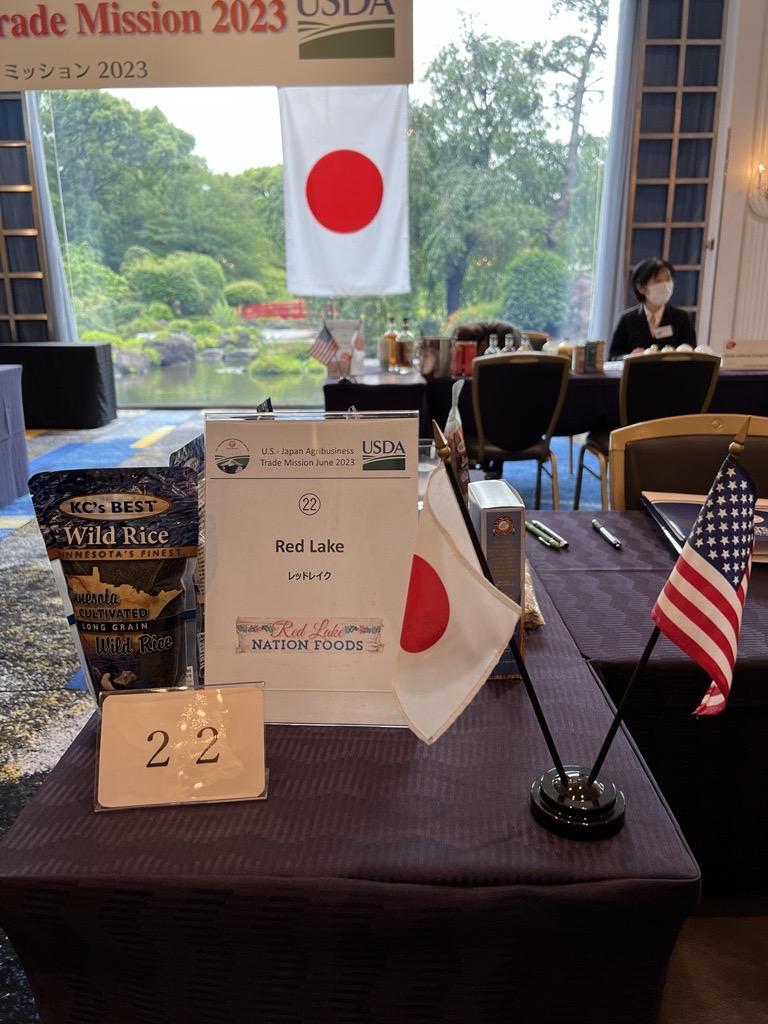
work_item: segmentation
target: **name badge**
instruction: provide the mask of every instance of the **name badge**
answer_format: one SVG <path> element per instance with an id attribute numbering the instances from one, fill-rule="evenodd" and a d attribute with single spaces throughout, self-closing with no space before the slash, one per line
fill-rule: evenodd
<path id="1" fill-rule="evenodd" d="M 254 682 L 193 690 L 189 689 L 157 691 L 114 692 L 102 694 L 96 785 L 96 810 L 195 803 L 266 799 L 267 772 L 265 766 L 263 688 Z"/>
<path id="2" fill-rule="evenodd" d="M 652 333 L 654 339 L 659 340 L 673 337 L 673 327 L 670 325 L 665 325 L 653 330 Z"/>

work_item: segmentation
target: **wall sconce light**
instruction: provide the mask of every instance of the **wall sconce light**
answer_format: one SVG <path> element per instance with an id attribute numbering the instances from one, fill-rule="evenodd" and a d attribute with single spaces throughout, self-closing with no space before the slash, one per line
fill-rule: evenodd
<path id="1" fill-rule="evenodd" d="M 762 218 L 768 219 L 768 168 L 764 163 L 760 162 L 756 167 L 749 185 L 748 198 L 749 205 L 754 214 Z"/>

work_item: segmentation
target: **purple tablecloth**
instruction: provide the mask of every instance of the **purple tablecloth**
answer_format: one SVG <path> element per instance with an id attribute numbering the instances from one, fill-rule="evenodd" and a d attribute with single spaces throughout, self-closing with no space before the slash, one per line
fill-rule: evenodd
<path id="1" fill-rule="evenodd" d="M 564 405 L 553 434 L 559 436 L 567 436 L 592 431 L 611 431 L 619 426 L 619 393 L 620 371 L 609 371 L 604 374 L 570 374 Z M 721 370 L 709 411 L 722 413 L 727 412 L 768 416 L 768 371 Z M 427 383 L 427 398 L 430 414 L 441 426 L 445 423 L 451 403 L 452 378 L 430 378 Z M 466 436 L 476 435 L 471 389 L 471 379 L 467 379 L 460 401 L 460 411 Z"/>
<path id="2" fill-rule="evenodd" d="M 768 729 L 768 565 L 755 565 L 743 617 L 738 656 L 728 708 L 720 716 L 697 719 L 691 715 L 710 683 L 706 674 L 662 636 L 645 671 L 635 688 L 626 711 L 626 722 L 677 817 L 699 861 L 706 888 L 767 890 L 765 866 L 768 861 L 768 823 L 761 807 L 768 776 L 763 745 Z M 536 515 L 568 539 L 571 548 L 558 552 L 535 543 L 526 547 L 537 575 L 554 602 L 581 653 L 598 672 L 614 702 L 619 699 L 653 629 L 649 612 L 676 559 L 645 512 L 603 513 L 598 518 L 624 543 L 620 552 L 604 541 L 591 527 L 592 512 L 541 512 Z"/>
<path id="3" fill-rule="evenodd" d="M 94 727 L 87 726 L 0 845 L 0 917 L 23 961 L 46 1024 L 172 1024 L 211 1021 L 405 1024 L 534 1021 L 538 1024 L 614 1024 L 619 1006 L 622 1024 L 651 1024 L 656 1018 L 668 958 L 681 924 L 698 897 L 698 868 L 631 741 L 621 732 L 605 767 L 627 795 L 627 821 L 622 833 L 591 845 L 562 839 L 539 828 L 528 813 L 529 786 L 551 763 L 520 683 L 488 684 L 453 728 L 431 748 L 403 730 L 269 726 L 266 746 L 271 785 L 267 802 L 93 814 Z M 528 662 L 565 761 L 593 758 L 610 720 L 610 704 L 543 591 L 546 626 L 528 642 Z"/>
<path id="4" fill-rule="evenodd" d="M 27 492 L 28 467 L 21 385 L 22 369 L 21 365 L 0 365 L 0 508 Z"/>

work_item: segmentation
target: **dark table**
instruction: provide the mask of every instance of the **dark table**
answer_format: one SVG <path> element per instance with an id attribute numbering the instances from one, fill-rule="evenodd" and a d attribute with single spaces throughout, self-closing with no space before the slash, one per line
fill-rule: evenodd
<path id="1" fill-rule="evenodd" d="M 419 437 L 432 437 L 431 423 L 429 419 L 425 378 L 417 373 L 400 374 L 376 371 L 363 374 L 352 379 L 331 379 L 323 386 L 325 410 L 329 412 L 345 412 L 353 405 L 357 411 L 419 411 Z"/>
<path id="2" fill-rule="evenodd" d="M 517 682 L 486 685 L 467 711 L 436 745 L 427 748 L 406 730 L 271 726 L 266 730 L 270 788 L 267 802 L 93 814 L 94 726 L 88 725 L 0 844 L 0 917 L 25 966 L 45 1024 L 175 1024 L 270 1021 L 362 1024 L 507 1024 L 516 1020 L 548 1024 L 651 1024 L 656 1020 L 666 968 L 679 928 L 698 898 L 698 869 L 633 743 L 621 732 L 605 766 L 627 795 L 627 822 L 620 834 L 593 844 L 564 840 L 537 827 L 528 811 L 529 784 L 551 764 L 525 694 Z M 593 758 L 611 717 L 607 698 L 543 591 L 546 626 L 529 638 L 528 661 L 565 761 Z"/>
<path id="3" fill-rule="evenodd" d="M 85 343 L 44 342 L 34 343 L 11 342 L 0 344 L 0 364 L 17 363 L 23 366 L 22 384 L 24 413 L 27 428 L 87 429 L 103 426 L 116 418 L 116 396 L 110 343 L 106 342 Z"/>
<path id="4" fill-rule="evenodd" d="M 620 370 L 610 370 L 602 374 L 570 374 L 565 402 L 554 432 L 558 436 L 570 436 L 594 430 L 610 431 L 619 427 L 619 398 Z M 720 370 L 714 395 L 710 407 L 711 412 L 745 413 L 768 416 L 768 371 Z M 451 403 L 451 388 L 455 378 L 432 378 L 427 381 L 427 399 L 430 415 L 441 425 L 445 424 Z M 471 378 L 467 378 L 461 394 L 459 407 L 466 436 L 475 436 L 476 432 L 472 400 Z"/>
<path id="5" fill-rule="evenodd" d="M 764 738 L 768 735 L 768 565 L 754 565 L 743 617 L 738 656 L 728 708 L 718 716 L 697 719 L 691 715 L 710 683 L 706 674 L 662 636 L 641 679 L 635 686 L 626 711 L 626 724 L 671 806 L 701 866 L 705 889 L 767 891 L 768 829 L 763 796 L 768 785 Z M 625 544 L 618 552 L 591 529 L 591 513 L 541 511 L 538 516 L 570 541 L 570 549 L 556 552 L 539 544 L 529 544 L 526 549 L 536 573 L 551 597 L 582 654 L 595 669 L 615 703 L 620 697 L 653 629 L 650 611 L 676 559 L 645 512 L 601 512 L 600 521 Z"/>
<path id="6" fill-rule="evenodd" d="M 0 365 L 0 508 L 17 498 L 27 493 L 28 467 L 21 385 L 23 368 L 19 365 Z"/>

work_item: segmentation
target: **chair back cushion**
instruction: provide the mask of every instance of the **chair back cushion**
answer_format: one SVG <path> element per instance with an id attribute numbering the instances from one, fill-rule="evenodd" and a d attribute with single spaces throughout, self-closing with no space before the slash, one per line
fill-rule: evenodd
<path id="1" fill-rule="evenodd" d="M 644 354 L 625 358 L 620 392 L 620 414 L 622 426 L 672 416 L 706 412 L 713 392 L 719 368 L 719 357 L 703 353 L 666 353 L 662 354 Z"/>
<path id="2" fill-rule="evenodd" d="M 550 437 L 563 401 L 568 378 L 569 362 L 565 357 L 552 355 L 537 354 L 529 356 L 517 355 L 490 356 L 473 362 L 473 384 L 476 426 L 484 444 L 491 444 L 507 451 L 523 450 Z"/>
<path id="3" fill-rule="evenodd" d="M 642 490 L 683 493 L 706 494 L 727 453 L 731 437 L 717 436 L 685 436 L 638 439 L 627 443 L 624 455 L 624 495 L 626 510 L 642 508 L 640 496 Z M 740 461 L 750 473 L 756 485 L 758 496 L 768 498 L 768 437 L 749 437 Z"/>

